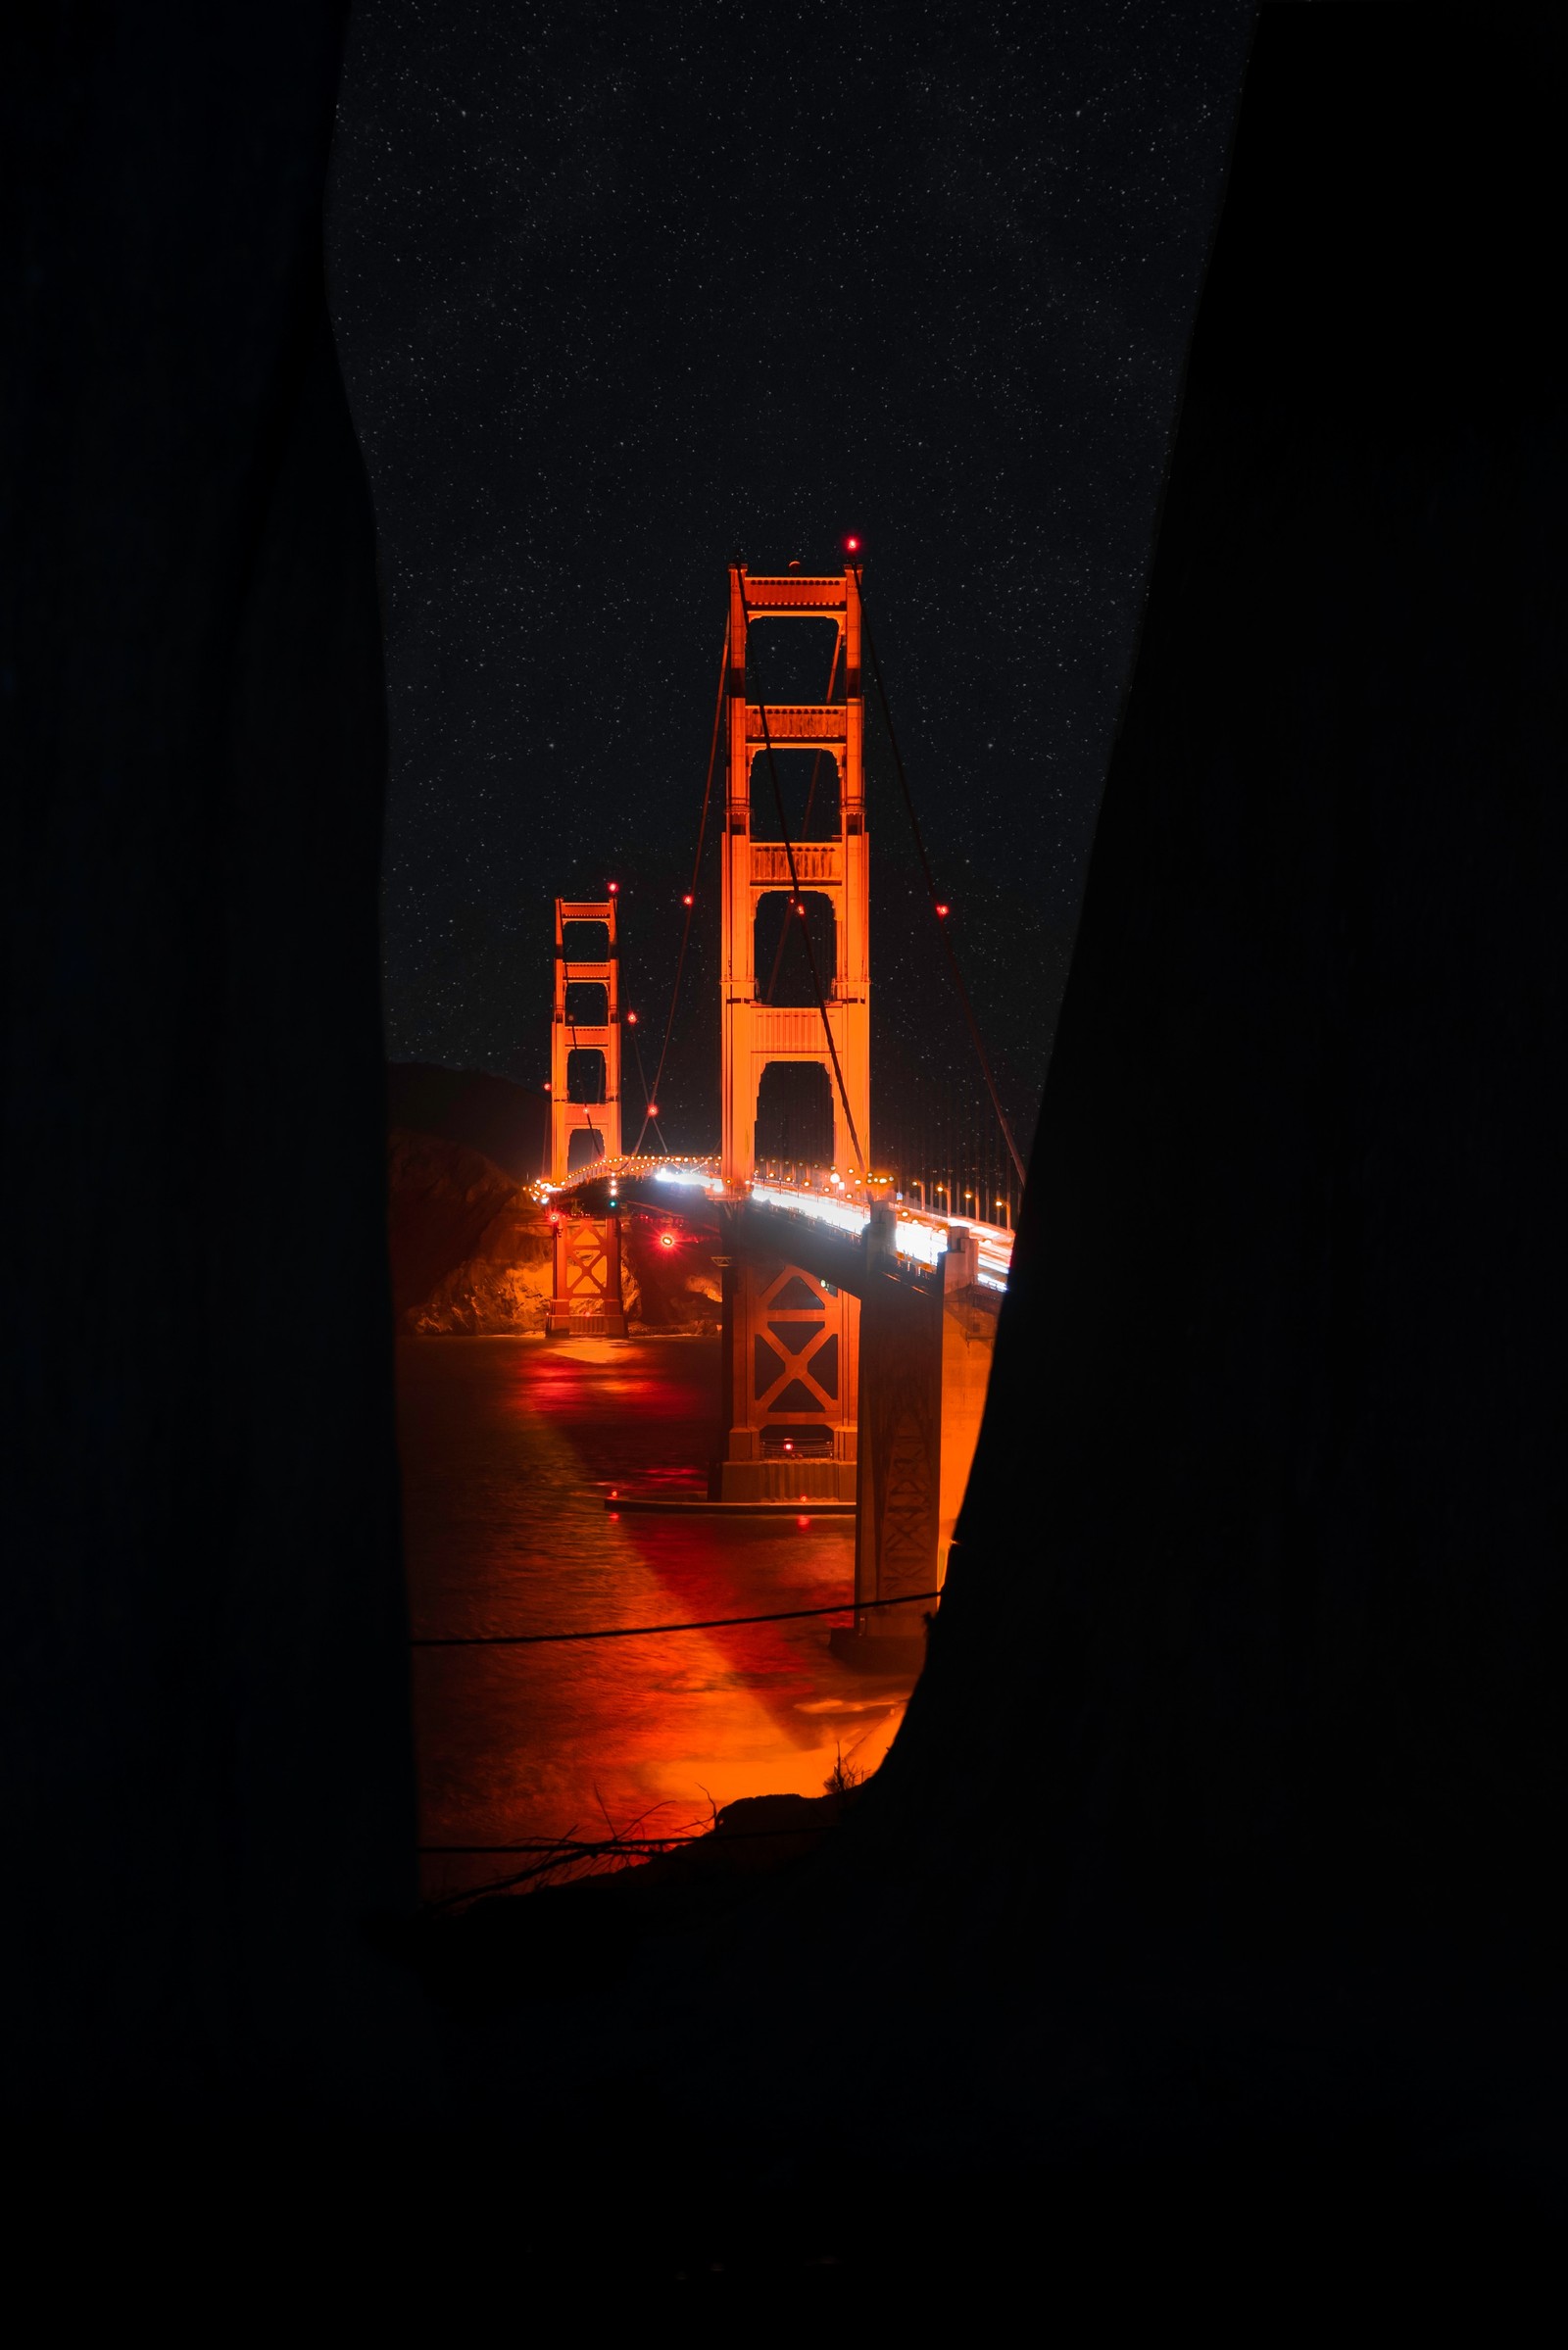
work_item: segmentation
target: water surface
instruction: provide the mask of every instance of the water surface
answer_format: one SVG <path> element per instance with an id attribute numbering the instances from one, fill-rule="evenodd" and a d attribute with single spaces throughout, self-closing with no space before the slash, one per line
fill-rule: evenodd
<path id="1" fill-rule="evenodd" d="M 416 1635 L 518 1633 L 670 1622 L 847 1600 L 853 1583 L 853 1519 L 788 1514 L 782 1521 L 611 1514 L 610 1490 L 702 1496 L 716 1416 L 718 1341 L 660 1336 L 613 1343 L 498 1338 L 410 1339 L 399 1346 L 399 1408 L 412 1610 Z M 426 1890 L 436 1894 L 507 1873 L 513 1862 L 429 1847 L 497 1844 L 536 1836 L 667 1830 L 703 1824 L 712 1803 L 767 1791 L 819 1792 L 840 1749 L 853 1768 L 874 1769 L 901 1719 L 908 1680 L 865 1679 L 828 1654 L 828 1624 L 842 1618 L 535 1648 L 416 1649 L 413 1663 Z"/>

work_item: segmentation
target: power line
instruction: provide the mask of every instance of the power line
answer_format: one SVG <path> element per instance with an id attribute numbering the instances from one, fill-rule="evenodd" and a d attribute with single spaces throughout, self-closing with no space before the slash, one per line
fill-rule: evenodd
<path id="1" fill-rule="evenodd" d="M 611 1628 L 530 1635 L 415 1637 L 410 1643 L 416 1647 L 462 1647 L 499 1645 L 525 1645 L 655 1636 L 804 1619 L 843 1613 L 858 1613 L 941 1597 L 939 1590 L 903 1593 L 894 1598 L 863 1600 L 852 1598 L 830 1605 L 683 1623 L 626 1628 Z"/>

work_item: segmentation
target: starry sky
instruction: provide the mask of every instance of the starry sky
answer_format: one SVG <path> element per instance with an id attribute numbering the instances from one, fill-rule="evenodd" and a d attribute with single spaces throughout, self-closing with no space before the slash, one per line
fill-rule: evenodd
<path id="1" fill-rule="evenodd" d="M 1130 664 L 1166 451 L 1252 22 L 1251 0 L 1176 7 L 1097 0 L 819 6 L 810 1 L 360 0 L 353 16 L 327 220 L 331 303 L 382 532 L 393 754 L 384 891 L 388 1053 L 540 1083 L 548 1074 L 551 900 L 621 884 L 624 994 L 655 1037 L 662 1029 L 697 829 L 733 552 L 758 569 L 836 567 L 846 531 L 863 538 L 866 597 L 913 793 L 977 1012 L 1021 1142 L 1034 1128 L 1105 762 Z M 866 752 L 872 857 L 873 1154 L 936 1160 L 989 1121 L 962 1020 L 944 975 L 881 728 Z M 709 856 L 662 1108 L 672 1149 L 711 1147 L 718 1100 L 716 859 Z M 815 698 L 821 687 L 779 672 L 778 688 Z"/>

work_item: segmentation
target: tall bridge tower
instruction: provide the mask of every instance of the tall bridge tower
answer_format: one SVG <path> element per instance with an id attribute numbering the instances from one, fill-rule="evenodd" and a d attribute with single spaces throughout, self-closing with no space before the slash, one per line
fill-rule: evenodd
<path id="1" fill-rule="evenodd" d="M 552 1034 L 551 1181 L 559 1185 L 568 1179 L 571 1135 L 583 1131 L 601 1137 L 599 1154 L 615 1159 L 621 1155 L 617 903 L 614 898 L 592 902 L 555 901 L 555 968 Z M 572 1054 L 578 1053 L 601 1054 L 603 1075 L 600 1101 L 571 1101 Z M 602 953 L 574 954 L 569 950 L 584 946 Z M 580 998 L 591 990 L 592 1004 L 585 1007 Z M 587 1008 L 588 1018 L 573 1016 Z M 592 933 L 603 928 L 602 941 Z"/>
<path id="2" fill-rule="evenodd" d="M 722 1177 L 727 1190 L 744 1186 L 755 1172 L 758 1101 L 764 1070 L 779 1062 L 814 1064 L 826 1070 L 833 1100 L 833 1165 L 852 1199 L 863 1197 L 869 1135 L 868 868 L 864 817 L 860 604 L 856 574 L 754 576 L 743 565 L 731 565 L 727 688 L 727 787 L 722 857 L 721 986 Z M 858 1301 L 798 1266 L 747 1257 L 726 1271 L 724 1325 L 725 1447 L 712 1479 L 716 1497 L 727 1499 L 855 1498 L 858 1313 Z M 808 895 L 826 898 L 834 914 L 835 952 L 832 971 L 819 971 L 823 1004 L 775 1006 L 760 1001 L 756 948 L 758 912 L 763 899 L 778 895 L 799 906 Z M 753 626 L 795 618 L 836 621 L 844 699 L 764 707 L 747 694 L 748 640 Z M 832 759 L 837 772 L 837 837 L 795 844 L 752 837 L 753 770 L 772 751 L 813 750 Z M 758 777 L 766 795 L 772 784 L 764 768 Z"/>
<path id="3" fill-rule="evenodd" d="M 598 1140 L 592 1156 L 613 1161 L 621 1156 L 620 1060 L 617 905 L 613 896 L 598 902 L 556 901 L 552 1041 L 551 1181 L 560 1186 L 569 1178 L 572 1136 L 584 1132 Z M 612 1204 L 603 1217 L 552 1211 L 555 1230 L 555 1279 L 547 1325 L 549 1334 L 623 1338 L 626 1332 L 620 1258 L 620 1218 Z M 573 1054 L 598 1055 L 582 1072 L 586 1099 L 573 1102 Z"/>

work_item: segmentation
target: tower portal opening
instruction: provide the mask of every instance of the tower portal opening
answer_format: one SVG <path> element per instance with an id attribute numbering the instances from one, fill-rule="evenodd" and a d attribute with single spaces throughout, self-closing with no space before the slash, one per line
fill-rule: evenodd
<path id="1" fill-rule="evenodd" d="M 602 963 L 608 961 L 611 952 L 610 926 L 606 921 L 594 919 L 564 919 L 562 924 L 562 943 L 564 959 L 568 962 L 585 963 Z"/>
<path id="2" fill-rule="evenodd" d="M 837 928 L 832 903 L 823 893 L 804 890 L 798 902 L 787 893 L 770 893 L 759 899 L 753 950 L 757 1000 L 779 1006 L 814 1006 L 817 1001 L 812 982 L 812 958 L 824 998 L 832 1002 L 837 964 Z M 804 915 L 795 909 L 804 906 Z"/>
<path id="3" fill-rule="evenodd" d="M 606 1153 L 606 1138 L 604 1132 L 598 1129 L 579 1128 L 573 1131 L 567 1139 L 567 1174 L 573 1176 L 589 1168 Z"/>
<path id="4" fill-rule="evenodd" d="M 836 618 L 791 614 L 759 615 L 747 635 L 747 695 L 753 703 L 799 705 L 844 700 L 845 683 L 840 627 Z"/>
<path id="5" fill-rule="evenodd" d="M 759 1088 L 756 1122 L 756 1155 L 759 1161 L 776 1161 L 805 1167 L 832 1165 L 834 1142 L 833 1083 L 829 1070 L 816 1062 L 775 1061 L 764 1066 Z"/>
<path id="6" fill-rule="evenodd" d="M 610 993 L 607 983 L 595 981 L 567 981 L 564 993 L 564 1016 L 568 1026 L 599 1027 L 608 1025 Z"/>
<path id="7" fill-rule="evenodd" d="M 600 1103 L 606 1102 L 606 1062 L 604 1053 L 596 1048 L 576 1048 L 567 1053 L 567 1099 L 571 1103 L 586 1104 Z"/>
<path id="8" fill-rule="evenodd" d="M 840 827 L 839 764 L 831 749 L 778 748 L 775 744 L 772 765 L 777 771 L 779 795 L 784 803 L 785 826 L 792 843 L 837 839 Z M 753 759 L 750 781 L 752 838 L 775 842 L 784 837 L 779 824 L 772 773 L 765 749 Z"/>

